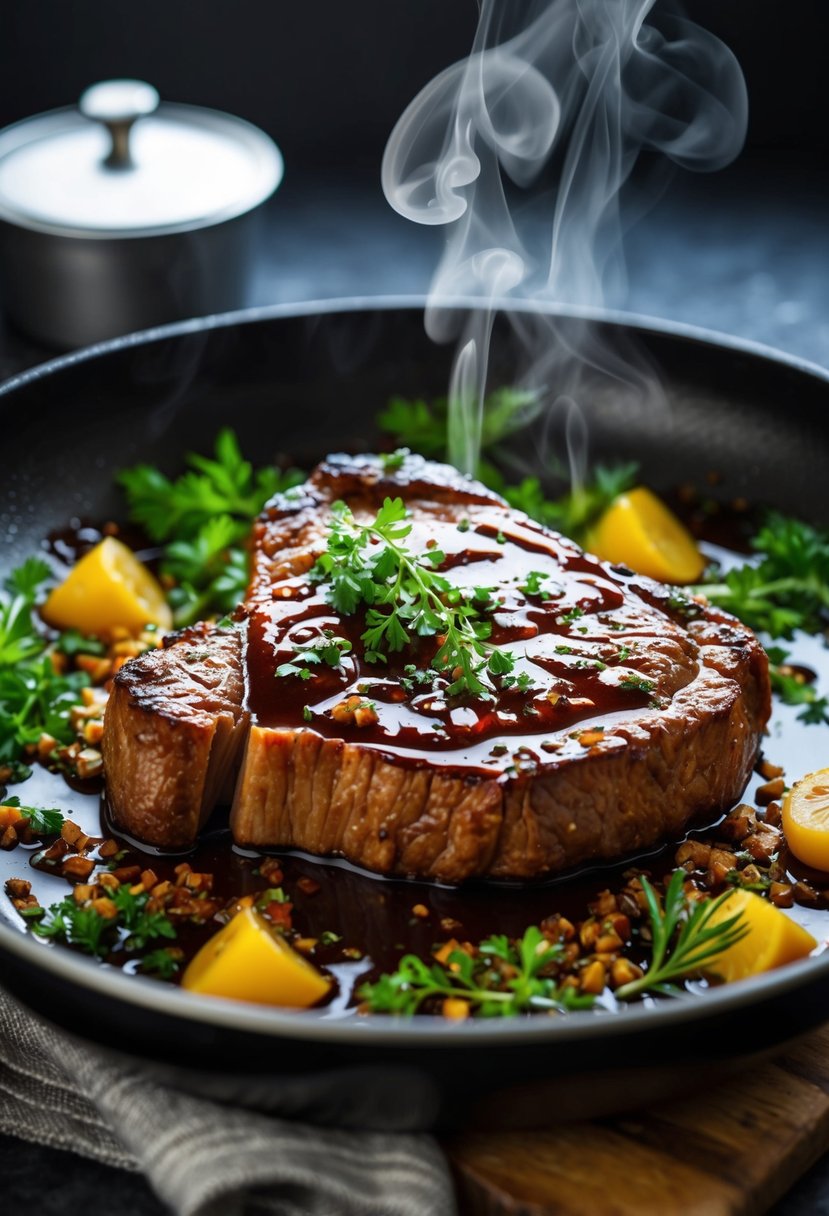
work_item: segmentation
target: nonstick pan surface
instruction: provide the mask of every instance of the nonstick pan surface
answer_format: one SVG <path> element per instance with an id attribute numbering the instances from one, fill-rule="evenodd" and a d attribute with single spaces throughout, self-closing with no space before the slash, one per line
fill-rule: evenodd
<path id="1" fill-rule="evenodd" d="M 616 1014 L 446 1024 L 439 1019 L 330 1018 L 197 997 L 137 976 L 127 976 L 26 936 L 13 916 L 0 915 L 0 980 L 10 991 L 54 1023 L 101 1046 L 138 1058 L 192 1088 L 266 1107 L 277 1076 L 283 1093 L 291 1077 L 313 1078 L 320 1120 L 378 1126 L 418 1127 L 476 1116 L 481 1123 L 529 1122 L 616 1110 L 708 1078 L 792 1038 L 829 1016 L 829 954 L 696 997 L 633 1007 Z M 391 396 L 445 395 L 451 352 L 427 341 L 420 301 L 356 300 L 231 314 L 135 335 L 53 361 L 0 386 L 4 474 L 0 488 L 0 574 L 38 547 L 44 536 L 73 517 L 104 520 L 124 512 L 113 482 L 114 471 L 144 459 L 174 475 L 186 450 L 206 450 L 220 426 L 233 425 L 245 453 L 258 464 L 289 454 L 304 467 L 331 450 L 376 448 L 375 415 Z M 584 397 L 592 460 L 638 459 L 645 483 L 666 491 L 716 472 L 715 495 L 727 500 L 740 496 L 827 524 L 829 374 L 759 347 L 624 316 L 560 321 L 586 327 L 609 348 L 637 347 L 661 375 L 664 403 L 643 405 L 635 389 L 598 380 Z M 804 771 L 829 762 L 829 731 L 810 726 L 797 759 Z M 492 373 L 507 384 L 516 360 L 509 329 L 496 326 Z M 516 452 L 531 466 L 549 433 L 536 431 L 517 440 Z M 0 854 L 0 879 L 16 871 L 7 854 Z"/>

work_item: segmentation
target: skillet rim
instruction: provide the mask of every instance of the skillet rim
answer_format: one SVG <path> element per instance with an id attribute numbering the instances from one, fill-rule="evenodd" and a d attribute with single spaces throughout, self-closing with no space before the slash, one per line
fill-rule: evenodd
<path id="1" fill-rule="evenodd" d="M 263 321 L 365 311 L 385 312 L 423 310 L 428 302 L 426 294 L 409 295 L 334 297 L 305 301 L 255 306 L 178 321 L 134 332 L 54 356 L 0 382 L 0 398 L 61 371 L 106 355 L 168 339 Z M 829 367 L 757 341 L 686 323 L 620 310 L 582 308 L 538 302 L 495 299 L 490 304 L 493 312 L 508 311 L 608 323 L 642 332 L 680 338 L 706 345 L 768 359 L 829 383 Z M 480 308 L 480 301 L 465 296 L 446 299 L 446 308 Z"/>
<path id="2" fill-rule="evenodd" d="M 447 1026 L 442 1019 L 397 1020 L 382 1018 L 332 1017 L 321 1011 L 288 1011 L 188 993 L 138 975 L 126 975 L 65 950 L 49 948 L 0 916 L 0 957 L 6 953 L 88 993 L 183 1021 L 275 1039 L 286 1038 L 323 1046 L 376 1045 L 388 1048 L 479 1048 L 486 1045 L 564 1044 L 623 1037 L 716 1019 L 829 979 L 829 950 L 785 968 L 709 991 L 702 996 L 685 995 L 672 1002 L 646 1002 L 614 1013 L 574 1012 L 560 1018 L 532 1018 L 497 1021 L 467 1021 Z M 57 356 L 0 382 L 0 399 L 68 369 L 113 354 L 170 339 L 273 320 L 359 312 L 422 311 L 427 299 L 421 295 L 343 297 L 254 307 L 180 321 L 132 333 Z M 512 300 L 494 302 L 492 307 L 569 319 L 574 317 L 688 341 L 746 355 L 787 367 L 829 385 L 829 368 L 761 343 L 692 325 L 616 310 L 579 309 Z M 480 308 L 480 301 L 460 297 L 447 301 L 447 307 Z"/>

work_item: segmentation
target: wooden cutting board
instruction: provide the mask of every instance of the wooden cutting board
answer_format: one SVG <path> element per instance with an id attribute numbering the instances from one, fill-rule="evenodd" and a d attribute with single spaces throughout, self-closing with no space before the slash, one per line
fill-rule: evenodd
<path id="1" fill-rule="evenodd" d="M 645 1111 L 536 1131 L 464 1134 L 446 1145 L 455 1173 L 462 1216 L 759 1216 L 770 1209 L 829 1147 L 829 1024 L 785 1049 L 781 1055 L 708 1090 L 652 1106 Z"/>

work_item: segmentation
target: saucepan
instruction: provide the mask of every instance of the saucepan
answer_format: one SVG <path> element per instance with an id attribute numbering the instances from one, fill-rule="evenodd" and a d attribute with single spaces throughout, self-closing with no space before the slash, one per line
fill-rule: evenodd
<path id="1" fill-rule="evenodd" d="M 84 92 L 79 103 L 30 118 L 0 131 L 0 275 L 5 313 L 41 344 L 61 349 L 85 345 L 163 322 L 240 307 L 245 304 L 263 206 L 282 180 L 281 152 L 263 131 L 234 116 L 195 106 L 161 103 L 155 89 L 141 81 L 121 80 L 97 83 Z"/>
<path id="2" fill-rule="evenodd" d="M 319 1118 L 371 1126 L 420 1127 L 470 1118 L 492 1124 L 594 1114 L 651 1099 L 767 1053 L 829 1016 L 829 954 L 692 997 L 641 1004 L 609 1017 L 589 1014 L 448 1024 L 441 1019 L 377 1017 L 334 1018 L 201 998 L 138 976 L 128 976 L 31 939 L 10 910 L 0 915 L 1 982 L 24 1002 L 61 1027 L 108 1050 L 140 1059 L 180 1085 L 267 1108 L 269 1092 L 298 1075 L 318 1083 Z M 451 352 L 430 342 L 423 332 L 422 300 L 347 301 L 229 314 L 140 333 L 49 362 L 0 386 L 5 458 L 0 503 L 3 569 L 36 548 L 45 534 L 76 516 L 106 521 L 122 510 L 112 479 L 117 470 L 143 459 L 175 474 L 186 450 L 205 450 L 222 424 L 234 426 L 244 451 L 260 463 L 289 454 L 301 465 L 334 449 L 371 449 L 379 441 L 374 417 L 391 395 L 436 396 L 445 393 Z M 665 406 L 656 409 L 598 394 L 586 410 L 593 459 L 638 459 L 644 479 L 658 491 L 717 472 L 710 494 L 767 503 L 827 524 L 829 376 L 825 371 L 752 344 L 640 318 L 607 314 L 577 319 L 610 348 L 635 341 L 661 374 Z M 493 372 L 507 378 L 514 360 L 509 327 L 497 322 L 493 340 Z M 805 744 L 816 766 L 827 762 L 827 731 L 812 727 Z M 0 856 L 0 878 L 11 873 L 8 853 Z"/>

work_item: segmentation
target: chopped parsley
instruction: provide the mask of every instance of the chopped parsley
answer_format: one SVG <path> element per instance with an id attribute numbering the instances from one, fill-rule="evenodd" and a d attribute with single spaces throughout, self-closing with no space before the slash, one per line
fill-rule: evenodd
<path id="1" fill-rule="evenodd" d="M 316 561 L 312 577 L 325 585 L 327 598 L 340 613 L 349 616 L 364 606 L 366 627 L 361 636 L 367 663 L 386 663 L 388 654 L 410 647 L 416 638 L 440 636 L 441 640 L 430 665 L 436 673 L 451 675 L 447 695 L 492 696 L 486 675 L 505 675 L 515 663 L 511 654 L 488 645 L 492 622 L 482 613 L 494 605 L 488 588 L 476 588 L 471 594 L 453 585 L 438 569 L 446 557 L 437 547 L 417 556 L 404 545 L 412 529 L 403 500 L 386 498 L 373 522 L 359 525 L 344 502 L 333 505 L 326 552 Z"/>

